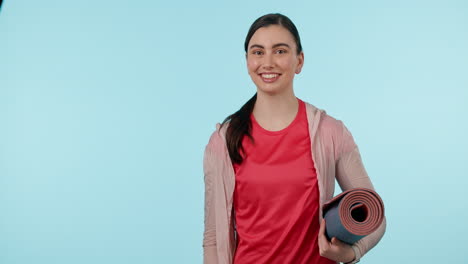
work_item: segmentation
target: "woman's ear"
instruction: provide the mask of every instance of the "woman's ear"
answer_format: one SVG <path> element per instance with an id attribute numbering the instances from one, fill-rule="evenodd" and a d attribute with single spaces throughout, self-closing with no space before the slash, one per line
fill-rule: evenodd
<path id="1" fill-rule="evenodd" d="M 297 54 L 298 62 L 295 73 L 298 74 L 300 73 L 304 64 L 304 52 L 303 54 L 302 50 L 298 56 Z"/>

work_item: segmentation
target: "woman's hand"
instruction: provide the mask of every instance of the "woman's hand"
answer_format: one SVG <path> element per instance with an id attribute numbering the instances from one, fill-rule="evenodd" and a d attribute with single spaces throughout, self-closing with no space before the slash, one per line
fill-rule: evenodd
<path id="1" fill-rule="evenodd" d="M 355 255 L 354 251 L 351 246 L 341 241 L 335 237 L 331 238 L 331 242 L 326 238 L 325 233 L 325 219 L 323 219 L 320 226 L 320 230 L 318 236 L 318 242 L 320 255 L 334 261 L 343 262 L 345 263 L 353 261 L 355 259 Z"/>

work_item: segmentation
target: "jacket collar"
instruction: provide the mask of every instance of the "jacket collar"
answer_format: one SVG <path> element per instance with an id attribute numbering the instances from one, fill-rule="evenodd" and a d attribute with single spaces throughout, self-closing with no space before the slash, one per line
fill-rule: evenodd
<path id="1" fill-rule="evenodd" d="M 318 126 L 321 116 L 325 115 L 327 111 L 318 108 L 313 105 L 309 103 L 304 101 L 306 106 L 306 110 L 307 118 L 309 125 L 310 134 L 310 135 L 312 139 L 315 134 L 317 130 Z M 216 130 L 223 140 L 225 143 L 225 136 L 227 128 L 229 124 L 229 120 L 226 124 L 221 127 L 221 124 L 219 123 L 216 124 Z"/>

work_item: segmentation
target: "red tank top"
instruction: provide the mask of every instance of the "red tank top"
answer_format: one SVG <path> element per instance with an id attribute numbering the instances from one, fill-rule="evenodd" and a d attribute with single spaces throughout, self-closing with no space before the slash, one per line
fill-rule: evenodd
<path id="1" fill-rule="evenodd" d="M 269 131 L 262 128 L 251 114 L 252 128 L 252 135 L 256 143 L 254 144 L 245 136 L 242 143 L 245 150 L 244 160 L 241 165 L 234 164 L 236 181 L 234 193 L 234 201 L 235 219 L 238 236 L 238 243 L 234 258 L 234 264 L 282 264 L 286 263 L 303 264 L 331 264 L 336 262 L 320 256 L 317 241 L 319 226 L 318 214 L 319 202 L 319 197 L 316 172 L 312 159 L 305 104 L 302 100 L 298 99 L 299 109 L 295 118 L 287 127 L 279 131 Z"/>

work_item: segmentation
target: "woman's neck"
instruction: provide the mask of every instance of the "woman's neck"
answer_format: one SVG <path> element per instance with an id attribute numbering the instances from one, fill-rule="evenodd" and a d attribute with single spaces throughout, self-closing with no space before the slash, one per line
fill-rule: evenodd
<path id="1" fill-rule="evenodd" d="M 253 110 L 253 114 L 257 122 L 265 129 L 272 131 L 277 131 L 282 129 L 286 127 L 293 121 L 297 114 L 299 107 L 298 100 L 293 91 L 291 90 L 290 92 L 279 94 L 269 94 L 258 91 L 257 96 L 256 102 Z"/>

